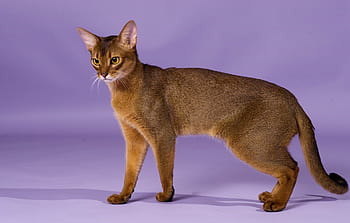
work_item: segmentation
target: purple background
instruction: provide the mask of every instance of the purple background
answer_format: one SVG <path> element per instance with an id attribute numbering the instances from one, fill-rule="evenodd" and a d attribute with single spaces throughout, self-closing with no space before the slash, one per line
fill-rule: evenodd
<path id="1" fill-rule="evenodd" d="M 177 193 L 174 202 L 169 204 L 157 203 L 154 198 L 156 192 L 160 191 L 160 185 L 152 154 L 148 154 L 131 203 L 121 206 L 107 205 L 105 197 L 121 189 L 124 169 L 124 142 L 109 104 L 110 96 L 105 84 L 91 86 L 94 73 L 89 61 L 89 55 L 75 29 L 78 25 L 102 36 L 118 34 L 122 26 L 130 19 L 134 19 L 138 26 L 138 50 L 141 61 L 163 67 L 201 67 L 268 80 L 287 88 L 295 94 L 315 124 L 320 152 L 327 170 L 337 172 L 350 180 L 350 165 L 348 161 L 350 139 L 350 87 L 350 2 L 346 0 L 272 1 L 249 0 L 229 1 L 199 1 L 189 0 L 167 1 L 94 1 L 72 0 L 53 1 L 41 0 L 1 0 L 0 5 L 0 70 L 0 222 L 105 222 L 115 220 L 131 220 L 144 219 L 173 222 L 209 222 L 234 219 L 247 222 L 268 221 L 282 219 L 285 223 L 318 215 L 318 222 L 339 220 L 349 216 L 350 195 L 337 196 L 324 191 L 314 182 L 305 166 L 298 141 L 293 141 L 290 150 L 301 167 L 300 176 L 287 210 L 281 213 L 269 214 L 262 212 L 257 196 L 260 192 L 271 189 L 276 180 L 254 170 L 231 155 L 220 142 L 203 137 L 182 137 L 178 140 L 175 173 L 175 186 Z"/>

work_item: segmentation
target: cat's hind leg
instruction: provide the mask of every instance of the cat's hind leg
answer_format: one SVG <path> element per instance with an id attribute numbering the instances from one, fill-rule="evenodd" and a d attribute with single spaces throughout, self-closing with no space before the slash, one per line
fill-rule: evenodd
<path id="1" fill-rule="evenodd" d="M 230 134 L 226 134 L 224 139 L 231 150 L 238 158 L 247 163 L 256 169 L 264 173 L 271 175 L 277 179 L 277 183 L 271 192 L 264 192 L 259 195 L 259 200 L 263 202 L 263 209 L 266 211 L 280 211 L 285 208 L 294 188 L 297 178 L 299 169 L 296 162 L 292 158 L 287 150 L 287 146 L 292 138 L 293 133 L 282 134 L 277 137 L 272 137 L 267 130 L 265 135 L 262 129 L 256 132 L 251 130 L 245 132 L 240 135 L 236 134 L 232 135 Z"/>
<path id="2" fill-rule="evenodd" d="M 259 195 L 259 200 L 264 203 L 263 208 L 266 211 L 280 211 L 284 209 L 291 195 L 295 185 L 297 178 L 299 168 L 296 165 L 294 168 L 279 166 L 273 171 L 269 171 L 271 175 L 277 178 L 277 182 L 273 189 L 271 193 L 269 192 L 264 192 Z M 258 169 L 260 168 L 255 168 Z"/>

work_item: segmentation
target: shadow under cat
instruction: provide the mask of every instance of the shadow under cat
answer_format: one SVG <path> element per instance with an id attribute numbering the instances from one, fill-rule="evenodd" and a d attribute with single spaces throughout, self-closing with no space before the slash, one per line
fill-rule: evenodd
<path id="1" fill-rule="evenodd" d="M 106 198 L 115 191 L 109 191 L 93 189 L 48 189 L 26 188 L 0 188 L 0 198 L 10 198 L 30 200 L 72 200 L 76 199 L 91 200 L 95 200 L 107 204 Z M 230 198 L 211 196 L 205 196 L 193 194 L 176 194 L 173 201 L 174 202 L 162 203 L 164 205 L 175 205 L 182 204 L 195 205 L 226 206 L 245 206 L 257 208 L 257 211 L 262 211 L 260 202 L 258 200 L 237 198 Z M 337 198 L 327 196 L 307 194 L 305 196 L 292 198 L 289 203 L 287 210 L 299 207 L 308 203 L 317 202 L 330 202 L 338 200 Z M 147 192 L 135 192 L 129 202 L 130 203 L 141 201 L 148 203 L 158 203 L 155 198 L 155 193 Z"/>

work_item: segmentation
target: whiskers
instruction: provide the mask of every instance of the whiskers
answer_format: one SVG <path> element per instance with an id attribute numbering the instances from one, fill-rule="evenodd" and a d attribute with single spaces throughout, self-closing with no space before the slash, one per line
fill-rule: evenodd
<path id="1" fill-rule="evenodd" d="M 95 85 L 97 88 L 97 90 L 99 90 L 99 86 L 100 86 L 101 79 L 99 78 L 95 75 L 89 80 L 92 80 L 92 85 L 91 83 L 90 89 L 92 90 L 94 87 Z"/>
<path id="2" fill-rule="evenodd" d="M 127 90 L 129 89 L 129 85 L 127 79 L 122 77 L 121 78 L 117 78 L 113 80 L 114 79 L 107 79 L 106 83 L 109 85 L 114 87 L 118 89 L 122 89 Z M 104 82 L 104 80 L 100 78 L 96 75 L 94 75 L 91 79 L 92 82 L 90 87 L 91 91 L 96 85 L 98 92 L 99 90 L 101 81 L 102 82 Z"/>

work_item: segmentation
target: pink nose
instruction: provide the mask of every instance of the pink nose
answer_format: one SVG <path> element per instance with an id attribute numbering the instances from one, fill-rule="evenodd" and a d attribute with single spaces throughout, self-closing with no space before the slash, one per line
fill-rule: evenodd
<path id="1" fill-rule="evenodd" d="M 108 74 L 107 72 L 101 72 L 100 75 L 104 77 L 105 79 Z"/>

